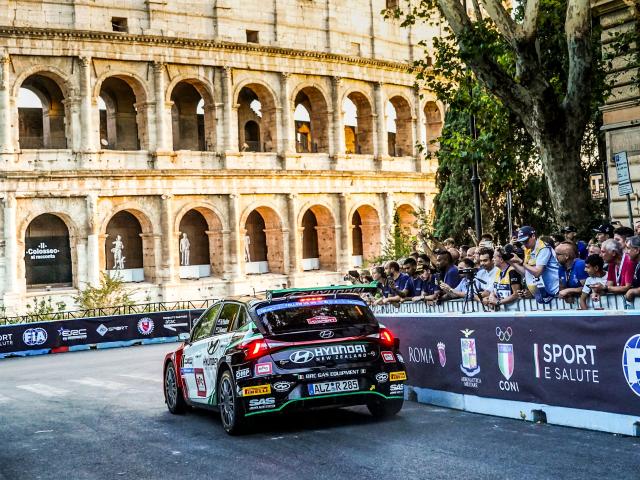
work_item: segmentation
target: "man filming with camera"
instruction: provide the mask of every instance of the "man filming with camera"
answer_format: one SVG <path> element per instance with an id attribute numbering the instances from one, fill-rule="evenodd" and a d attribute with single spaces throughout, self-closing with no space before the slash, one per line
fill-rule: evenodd
<path id="1" fill-rule="evenodd" d="M 383 291 L 383 297 L 377 300 L 376 304 L 398 303 L 402 302 L 405 298 L 412 298 L 415 294 L 413 280 L 409 275 L 400 272 L 400 265 L 394 261 L 389 261 L 385 266 L 385 271 L 388 279 Z"/>

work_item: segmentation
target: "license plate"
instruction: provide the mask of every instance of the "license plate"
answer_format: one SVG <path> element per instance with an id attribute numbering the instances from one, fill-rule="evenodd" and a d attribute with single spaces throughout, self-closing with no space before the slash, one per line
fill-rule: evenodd
<path id="1" fill-rule="evenodd" d="M 358 380 L 346 380 L 327 382 L 311 384 L 308 385 L 309 395 L 317 395 L 353 391 L 357 391 L 359 388 Z"/>

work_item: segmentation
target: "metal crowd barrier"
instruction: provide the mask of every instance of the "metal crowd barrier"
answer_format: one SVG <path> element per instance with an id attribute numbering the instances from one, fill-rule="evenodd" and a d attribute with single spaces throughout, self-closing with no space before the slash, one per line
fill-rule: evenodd
<path id="1" fill-rule="evenodd" d="M 7 325 L 48 321 L 78 319 L 82 318 L 105 317 L 145 313 L 170 311 L 179 310 L 191 310 L 206 309 L 218 299 L 206 299 L 204 300 L 188 300 L 169 302 L 160 302 L 117 306 L 85 310 L 54 312 L 43 314 L 29 314 L 17 316 L 4 317 L 0 318 L 0 325 Z"/>
<path id="2" fill-rule="evenodd" d="M 465 299 L 458 299 L 444 301 L 438 304 L 430 305 L 422 301 L 414 302 L 404 302 L 397 304 L 389 304 L 372 306 L 373 312 L 377 314 L 387 314 L 404 313 L 411 314 L 438 313 L 442 314 L 451 313 L 478 313 L 484 311 L 481 304 L 476 301 L 468 301 L 465 308 Z M 541 304 L 532 299 L 521 299 L 500 309 L 495 313 L 504 312 L 520 312 L 577 310 L 579 306 L 577 299 L 572 303 L 556 298 L 547 304 Z M 600 305 L 596 308 L 589 302 L 590 309 L 615 311 L 626 310 L 640 310 L 640 299 L 636 299 L 632 302 L 628 302 L 623 295 L 607 295 L 601 297 Z M 490 313 L 492 310 L 487 308 Z"/>

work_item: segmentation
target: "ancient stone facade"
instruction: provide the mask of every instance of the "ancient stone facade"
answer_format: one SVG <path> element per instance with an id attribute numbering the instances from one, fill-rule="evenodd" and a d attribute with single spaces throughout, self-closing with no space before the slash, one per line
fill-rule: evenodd
<path id="1" fill-rule="evenodd" d="M 628 67 L 630 56 L 621 53 L 613 61 L 609 78 L 614 86 L 611 94 L 602 108 L 604 129 L 606 135 L 610 206 L 611 218 L 628 224 L 628 212 L 626 197 L 618 196 L 618 184 L 615 164 L 613 158 L 614 154 L 627 151 L 632 182 L 635 192 L 632 196 L 632 211 L 635 219 L 640 218 L 640 91 L 637 83 L 633 79 L 638 76 L 638 71 Z M 594 14 L 599 17 L 603 28 L 602 40 L 606 48 L 611 48 L 612 33 L 623 32 L 633 29 L 640 30 L 640 6 L 636 0 L 595 0 L 593 4 Z"/>
<path id="2" fill-rule="evenodd" d="M 98 284 L 101 272 L 121 276 L 136 289 L 138 301 L 205 298 L 281 287 L 326 284 L 340 280 L 346 271 L 379 254 L 396 211 L 405 227 L 409 229 L 419 208 L 431 209 L 435 186 L 435 162 L 417 148 L 438 136 L 445 111 L 432 94 L 416 90 L 408 62 L 422 53 L 416 42 L 440 34 L 436 31 L 403 29 L 378 15 L 387 3 L 380 0 L 276 0 L 265 2 L 148 0 L 114 1 L 63 0 L 46 2 L 0 1 L 0 224 L 0 298 L 9 312 L 20 311 L 33 296 L 52 295 L 71 306 L 70 297 L 87 284 Z M 348 98 L 354 112 L 345 111 Z"/>

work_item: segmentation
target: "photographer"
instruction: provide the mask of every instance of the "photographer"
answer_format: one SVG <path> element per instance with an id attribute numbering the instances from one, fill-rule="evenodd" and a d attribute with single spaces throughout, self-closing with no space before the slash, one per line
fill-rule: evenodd
<path id="1" fill-rule="evenodd" d="M 412 297 L 415 295 L 413 281 L 408 275 L 400 272 L 400 267 L 398 263 L 394 261 L 390 261 L 385 265 L 385 269 L 388 279 L 387 283 L 383 290 L 383 298 L 377 300 L 375 304 L 399 303 L 408 297 Z"/>
<path id="2" fill-rule="evenodd" d="M 415 296 L 410 299 L 413 301 L 424 301 L 430 304 L 434 303 L 437 299 L 438 295 L 438 289 L 436 281 L 437 280 L 432 269 L 430 268 L 419 269 L 419 267 L 417 272 L 420 279 L 420 288 L 416 287 L 415 290 Z"/>
<path id="3" fill-rule="evenodd" d="M 474 273 L 466 273 L 461 275 L 462 278 L 455 288 L 454 286 L 453 288 L 444 282 L 440 282 L 440 287 L 444 294 L 441 298 L 443 300 L 465 298 L 471 291 L 469 283 L 473 280 Z M 474 271 L 475 269 L 474 262 L 468 258 L 464 258 L 459 262 L 457 269 L 459 271 Z M 468 300 L 473 300 L 469 296 Z"/>
<path id="4" fill-rule="evenodd" d="M 496 269 L 493 284 L 493 290 L 488 298 L 484 299 L 483 303 L 494 308 L 495 310 L 499 310 L 502 305 L 507 310 L 510 308 L 507 306 L 517 302 L 520 297 L 519 293 L 522 288 L 522 276 L 507 262 L 513 257 L 513 253 L 507 253 L 503 248 L 498 248 L 494 253 L 493 258 Z"/>

